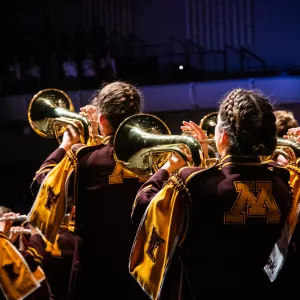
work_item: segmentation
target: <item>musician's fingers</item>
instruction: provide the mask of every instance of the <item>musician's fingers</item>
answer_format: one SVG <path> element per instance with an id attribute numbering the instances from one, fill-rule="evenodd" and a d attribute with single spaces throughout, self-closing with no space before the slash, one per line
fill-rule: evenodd
<path id="1" fill-rule="evenodd" d="M 196 129 L 201 129 L 198 124 L 194 123 L 195 122 L 191 121 L 189 123 L 190 126 Z"/>
<path id="2" fill-rule="evenodd" d="M 67 129 L 69 133 L 72 137 L 76 137 L 78 134 L 74 127 L 70 125 L 67 127 Z M 78 126 L 81 126 L 81 123 L 76 123 L 76 122 L 74 123 Z"/>
<path id="3" fill-rule="evenodd" d="M 15 231 L 11 232 L 10 230 L 9 240 L 13 243 L 20 237 L 20 232 L 13 232 Z"/>
<path id="4" fill-rule="evenodd" d="M 39 233 L 33 225 L 29 223 L 29 227 L 31 231 L 31 233 L 32 235 L 39 234 Z"/>
<path id="5" fill-rule="evenodd" d="M 186 156 L 189 161 L 192 161 L 192 158 L 191 153 L 189 149 L 190 148 L 184 147 L 186 148 L 183 148 L 182 152 L 183 150 L 183 152 Z"/>
<path id="6" fill-rule="evenodd" d="M 292 134 L 299 135 L 300 133 L 300 127 L 295 127 L 297 128 L 292 128 L 288 129 L 288 135 L 289 133 Z"/>
<path id="7" fill-rule="evenodd" d="M 3 216 L 3 218 L 6 218 L 15 216 L 20 215 L 13 212 L 7 212 L 9 213 L 4 213 Z"/>
<path id="8" fill-rule="evenodd" d="M 182 121 L 182 124 L 186 126 L 190 126 L 189 122 L 185 121 Z"/>
<path id="9" fill-rule="evenodd" d="M 192 129 L 193 128 L 194 131 L 198 132 L 202 139 L 207 138 L 207 136 L 203 129 L 197 124 L 192 121 L 190 121 L 190 125 Z"/>
<path id="10" fill-rule="evenodd" d="M 87 105 L 86 110 L 88 113 L 92 113 L 96 112 L 97 108 L 95 106 L 91 105 Z"/>
<path id="11" fill-rule="evenodd" d="M 182 126 L 180 127 L 182 131 L 189 130 L 191 130 L 191 127 L 187 126 Z"/>

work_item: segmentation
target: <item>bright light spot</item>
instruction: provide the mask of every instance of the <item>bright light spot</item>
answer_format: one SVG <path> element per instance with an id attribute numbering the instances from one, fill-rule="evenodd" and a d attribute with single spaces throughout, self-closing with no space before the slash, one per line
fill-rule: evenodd
<path id="1" fill-rule="evenodd" d="M 184 67 L 181 65 L 179 65 L 179 70 L 183 70 Z"/>

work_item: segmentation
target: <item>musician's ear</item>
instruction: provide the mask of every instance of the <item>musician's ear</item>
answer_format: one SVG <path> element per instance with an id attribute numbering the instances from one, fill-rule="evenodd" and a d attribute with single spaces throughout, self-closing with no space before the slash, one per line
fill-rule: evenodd
<path id="1" fill-rule="evenodd" d="M 98 117 L 99 119 L 99 123 L 102 124 L 106 124 L 108 120 L 107 119 L 104 115 L 100 113 Z"/>
<path id="2" fill-rule="evenodd" d="M 215 139 L 216 145 L 218 152 L 221 156 L 222 158 L 226 153 L 228 148 L 229 140 L 229 136 L 226 130 L 223 129 L 215 133 Z"/>
<path id="3" fill-rule="evenodd" d="M 228 134 L 226 130 L 222 130 L 220 134 L 219 140 L 220 144 L 225 145 L 223 146 L 228 145 L 229 139 L 229 138 Z"/>

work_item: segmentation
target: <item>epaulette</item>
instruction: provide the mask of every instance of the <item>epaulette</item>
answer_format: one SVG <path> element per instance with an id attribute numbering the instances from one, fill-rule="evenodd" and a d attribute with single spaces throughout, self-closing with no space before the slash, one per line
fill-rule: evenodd
<path id="1" fill-rule="evenodd" d="M 286 167 L 284 167 L 275 162 L 270 160 L 262 164 L 268 169 L 268 170 L 274 172 L 279 176 L 285 180 L 287 182 L 288 182 L 290 178 L 290 174 Z"/>

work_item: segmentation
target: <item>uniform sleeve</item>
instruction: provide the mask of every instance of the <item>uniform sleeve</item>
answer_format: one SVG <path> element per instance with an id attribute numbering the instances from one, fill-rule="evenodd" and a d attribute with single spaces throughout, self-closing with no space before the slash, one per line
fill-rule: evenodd
<path id="1" fill-rule="evenodd" d="M 63 159 L 66 153 L 66 151 L 65 150 L 61 148 L 57 148 L 53 153 L 48 156 L 39 169 L 36 173 L 35 178 L 34 178 L 30 188 L 33 195 L 34 196 L 36 196 L 38 192 L 39 188 L 39 187 L 49 172 L 50 171 Z"/>
<path id="2" fill-rule="evenodd" d="M 165 170 L 164 169 L 160 169 L 146 182 L 142 185 L 138 192 L 134 203 L 131 218 L 132 216 L 132 222 L 135 224 L 139 224 L 148 206 L 148 205 L 154 197 L 162 188 L 164 184 L 169 178 L 169 173 Z"/>
<path id="3" fill-rule="evenodd" d="M 44 257 L 46 247 L 46 243 L 45 243 L 42 238 L 39 234 L 35 234 L 30 237 L 30 238 L 29 242 L 25 251 L 21 251 L 24 257 L 32 272 L 36 270 L 39 265 L 41 265 Z"/>

